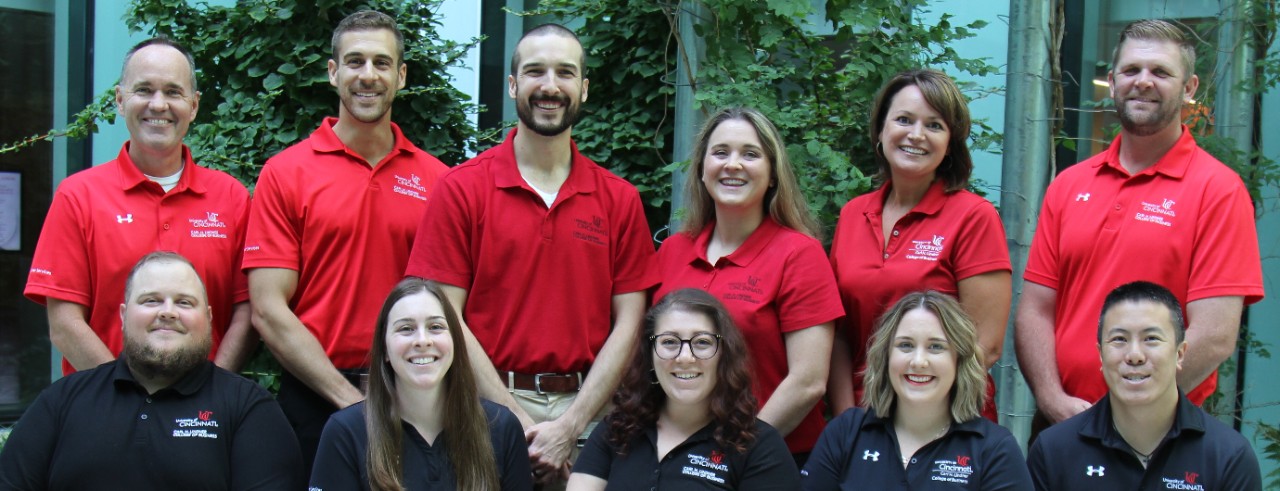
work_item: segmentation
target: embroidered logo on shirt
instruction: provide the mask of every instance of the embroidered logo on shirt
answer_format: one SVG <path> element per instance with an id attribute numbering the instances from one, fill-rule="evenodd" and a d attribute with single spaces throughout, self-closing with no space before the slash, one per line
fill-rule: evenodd
<path id="1" fill-rule="evenodd" d="M 723 294 L 722 299 L 726 301 L 732 300 L 736 301 L 740 301 L 752 304 L 758 304 L 762 303 L 760 297 L 764 295 L 763 289 L 758 287 L 761 278 L 755 276 L 749 275 L 745 281 L 741 281 L 729 282 L 726 286 L 730 293 Z"/>
<path id="2" fill-rule="evenodd" d="M 1204 485 L 1197 483 L 1199 476 L 1198 472 L 1186 471 L 1181 479 L 1177 478 L 1162 477 L 1162 482 L 1164 485 L 1164 489 L 1180 490 L 1187 491 L 1205 491 Z"/>
<path id="3" fill-rule="evenodd" d="M 955 483 L 960 484 L 968 484 L 970 477 L 974 471 L 972 466 L 968 465 L 970 460 L 970 456 L 960 455 L 954 460 L 946 459 L 936 460 L 933 465 L 931 471 L 931 481 Z"/>
<path id="4" fill-rule="evenodd" d="M 1105 466 L 1087 466 L 1086 472 L 1086 476 L 1097 477 L 1104 477 L 1105 473 Z"/>
<path id="5" fill-rule="evenodd" d="M 405 178 L 398 175 L 393 175 L 397 183 L 391 187 L 393 192 L 418 199 L 422 201 L 426 201 L 426 197 L 427 191 L 426 187 L 421 184 L 421 178 L 411 173 L 409 178 Z"/>
<path id="6" fill-rule="evenodd" d="M 1088 201 L 1090 197 L 1090 193 L 1085 192 L 1087 193 L 1079 193 L 1076 198 L 1076 201 L 1082 201 L 1086 202 Z"/>
<path id="7" fill-rule="evenodd" d="M 181 418 L 175 419 L 176 428 L 172 432 L 172 437 L 185 438 L 203 438 L 218 439 L 217 429 L 219 425 L 217 420 L 213 418 L 213 412 L 206 410 L 198 410 L 195 418 Z"/>
<path id="8" fill-rule="evenodd" d="M 691 453 L 687 455 L 690 464 L 682 467 L 682 474 L 703 478 L 721 484 L 726 483 L 725 478 L 715 471 L 723 473 L 727 473 L 729 469 L 728 465 L 723 463 L 723 454 L 715 451 L 713 451 L 710 458 L 704 456 Z"/>
<path id="9" fill-rule="evenodd" d="M 864 450 L 864 453 L 862 457 L 863 461 L 869 460 L 874 462 L 878 462 L 878 457 L 880 456 L 880 452 L 877 451 L 873 452 L 869 450 Z"/>
<path id="10" fill-rule="evenodd" d="M 945 237 L 934 235 L 931 240 L 913 240 L 911 249 L 907 251 L 905 258 L 911 260 L 937 261 L 944 249 L 944 243 Z"/>
<path id="11" fill-rule="evenodd" d="M 116 218 L 118 223 L 132 223 L 133 221 L 132 214 L 127 214 L 123 216 L 117 214 Z"/>
<path id="12" fill-rule="evenodd" d="M 190 218 L 188 219 L 191 226 L 190 236 L 194 238 L 217 238 L 224 239 L 228 236 L 220 229 L 224 229 L 228 227 L 226 223 L 218 219 L 219 213 L 215 212 L 207 211 L 204 217 Z"/>
<path id="13" fill-rule="evenodd" d="M 605 222 L 603 218 L 599 216 L 593 216 L 591 220 L 579 219 L 575 219 L 575 229 L 572 234 L 573 238 L 597 245 L 606 246 L 608 233 L 605 226 Z"/>
<path id="14" fill-rule="evenodd" d="M 1176 216 L 1176 212 L 1172 207 L 1177 203 L 1173 200 L 1166 198 L 1159 204 L 1150 203 L 1145 201 L 1141 202 L 1142 211 L 1137 213 L 1134 218 L 1137 220 L 1153 223 L 1168 227 L 1172 226 L 1171 220 Z"/>

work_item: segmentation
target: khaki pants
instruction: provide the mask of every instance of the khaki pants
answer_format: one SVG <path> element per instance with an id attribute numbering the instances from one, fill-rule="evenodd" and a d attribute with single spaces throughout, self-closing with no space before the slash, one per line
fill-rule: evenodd
<path id="1" fill-rule="evenodd" d="M 576 399 L 578 392 L 560 393 L 539 393 L 535 391 L 521 390 L 509 390 L 515 400 L 529 415 L 536 423 L 540 423 L 556 419 L 565 413 Z M 572 449 L 569 462 L 575 462 L 584 443 L 610 408 L 607 404 L 599 413 L 595 415 L 579 437 L 576 446 Z M 544 491 L 561 491 L 565 489 L 566 482 L 558 481 L 538 488 Z"/>

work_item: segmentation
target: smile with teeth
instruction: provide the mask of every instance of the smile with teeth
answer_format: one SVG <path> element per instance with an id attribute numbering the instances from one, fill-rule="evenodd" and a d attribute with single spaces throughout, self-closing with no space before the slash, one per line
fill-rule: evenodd
<path id="1" fill-rule="evenodd" d="M 424 365 L 434 363 L 438 358 L 434 356 L 426 356 L 422 357 L 409 358 L 409 362 L 412 364 L 417 365 Z"/>
<path id="2" fill-rule="evenodd" d="M 901 146 L 900 149 L 905 152 L 910 154 L 917 155 L 926 155 L 928 152 L 923 149 L 917 148 L 915 147 Z"/>
<path id="3" fill-rule="evenodd" d="M 1124 379 L 1131 382 L 1139 382 L 1148 379 L 1150 375 L 1131 374 L 1123 376 L 1123 380 Z"/>
<path id="4" fill-rule="evenodd" d="M 746 180 L 738 178 L 724 178 L 719 181 L 722 185 L 735 187 L 742 186 L 747 184 Z"/>
<path id="5" fill-rule="evenodd" d="M 933 380 L 936 377 L 924 375 L 913 375 L 909 374 L 905 377 L 911 382 L 920 384 L 927 383 Z"/>
<path id="6" fill-rule="evenodd" d="M 165 119 L 149 118 L 144 118 L 143 122 L 150 125 L 168 125 L 172 123 L 170 120 Z"/>
<path id="7" fill-rule="evenodd" d="M 701 376 L 701 373 L 675 373 L 671 374 L 677 379 L 686 380 L 690 380 Z"/>

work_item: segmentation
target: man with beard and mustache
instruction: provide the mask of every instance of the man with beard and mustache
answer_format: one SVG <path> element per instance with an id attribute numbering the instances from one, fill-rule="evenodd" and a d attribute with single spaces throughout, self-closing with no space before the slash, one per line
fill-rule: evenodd
<path id="1" fill-rule="evenodd" d="M 550 23 L 531 30 L 521 38 L 512 57 L 508 93 L 515 101 L 520 121 L 504 142 L 452 170 L 441 179 L 420 225 L 406 274 L 439 281 L 469 327 L 466 337 L 483 396 L 508 406 L 525 426 L 535 478 L 562 488 L 576 445 L 615 389 L 635 341 L 645 306 L 645 291 L 658 282 L 650 267 L 654 250 L 637 189 L 580 154 L 570 135 L 587 97 L 584 50 L 572 31 Z"/>
<path id="2" fill-rule="evenodd" d="M 391 106 L 397 91 L 405 86 L 407 73 L 402 36 L 393 18 L 377 11 L 361 11 L 344 18 L 333 32 L 328 75 L 340 98 L 338 118 L 326 118 L 311 136 L 267 160 L 258 181 L 245 244 L 243 267 L 248 274 L 253 324 L 284 369 L 278 399 L 297 434 L 308 468 L 313 460 L 323 427 L 331 414 L 364 398 L 361 391 L 373 329 L 382 300 L 402 276 L 427 197 L 447 166 L 411 143 L 391 120 Z"/>
<path id="3" fill-rule="evenodd" d="M 93 489 L 298 489 L 304 484 L 300 452 L 283 413 L 267 391 L 251 381 L 215 366 L 207 359 L 211 346 L 212 313 L 204 286 L 192 263 L 173 252 L 152 252 L 138 261 L 129 274 L 119 314 L 123 325 L 124 349 L 119 359 L 60 379 L 43 392 L 17 423 L 0 456 L 0 489 L 88 490 Z"/>
<path id="4" fill-rule="evenodd" d="M 1072 416 L 1088 408 L 1107 393 L 1093 336 L 1096 317 L 1109 290 L 1139 279 L 1165 285 L 1186 308 L 1188 348 L 1177 382 L 1196 405 L 1216 390 L 1216 367 L 1235 350 L 1243 306 L 1263 298 L 1258 242 L 1250 197 L 1239 176 L 1200 148 L 1180 118 L 1184 104 L 1193 98 L 1196 88 L 1194 39 L 1178 26 L 1163 20 L 1139 20 L 1128 25 L 1121 33 L 1108 79 L 1123 128 L 1107 150 L 1062 172 L 1048 187 L 1031 249 L 1015 325 L 1017 354 L 1039 408 L 1032 432 Z"/>

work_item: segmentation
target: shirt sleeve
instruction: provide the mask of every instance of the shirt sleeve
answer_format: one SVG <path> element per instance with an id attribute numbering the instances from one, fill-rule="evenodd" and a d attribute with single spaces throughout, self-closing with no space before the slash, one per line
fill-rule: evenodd
<path id="1" fill-rule="evenodd" d="M 597 477 L 608 481 L 615 451 L 607 440 L 610 429 L 610 420 L 606 418 L 594 428 L 572 468 L 572 473 L 581 473 Z"/>
<path id="2" fill-rule="evenodd" d="M 619 209 L 614 221 L 618 225 L 613 231 L 617 247 L 612 253 L 614 274 L 612 295 L 617 295 L 645 290 L 659 283 L 658 272 L 655 266 L 655 250 L 647 219 L 637 191 L 629 185 L 616 204 Z"/>
<path id="3" fill-rule="evenodd" d="M 1061 241 L 1057 205 L 1057 180 L 1049 185 L 1046 192 L 1031 245 L 1024 275 L 1024 279 L 1056 290 L 1059 286 L 1059 248 Z"/>
<path id="4" fill-rule="evenodd" d="M 523 430 L 518 420 L 510 410 L 505 407 L 495 403 L 494 417 L 490 421 L 491 440 L 493 444 L 501 481 L 501 486 L 504 491 L 525 491 L 533 488 L 530 463 L 528 456 L 528 449 Z"/>
<path id="5" fill-rule="evenodd" d="M 1245 296 L 1245 305 L 1261 300 L 1263 294 L 1261 264 L 1253 205 L 1246 190 L 1236 175 L 1231 175 L 1226 183 L 1208 182 L 1206 192 L 1214 195 L 1207 198 L 1197 220 L 1188 284 L 1187 302 L 1218 296 Z"/>
<path id="6" fill-rule="evenodd" d="M 341 411 L 331 416 L 322 431 L 309 482 L 309 489 L 317 491 L 332 491 L 368 489 L 368 482 L 362 482 L 361 468 L 363 464 L 360 457 L 366 450 L 367 441 L 362 436 L 358 437 L 350 428 L 341 421 Z M 363 404 L 346 409 L 357 411 L 363 414 Z"/>
<path id="7" fill-rule="evenodd" d="M 482 172 L 478 167 L 456 168 L 440 179 L 430 194 L 422 219 L 416 233 L 406 270 L 404 275 L 420 277 L 471 290 L 475 267 L 472 254 L 475 228 L 479 226 L 477 213 L 471 207 L 459 182 L 463 180 L 461 172 Z"/>
<path id="8" fill-rule="evenodd" d="M 233 239 L 238 246 L 234 255 L 231 265 L 234 270 L 231 275 L 233 292 L 232 299 L 233 304 L 249 301 L 247 277 L 242 268 L 244 246 L 251 213 L 251 201 L 246 190 L 239 208 L 239 218 L 237 222 L 243 225 L 238 228 Z"/>
<path id="9" fill-rule="evenodd" d="M 999 216 L 994 207 L 984 199 L 977 198 L 981 200 L 972 209 L 961 225 L 959 239 L 954 250 L 953 265 L 955 279 L 961 280 L 984 273 L 995 271 L 1011 271 L 1011 264 L 1004 230 Z"/>
<path id="10" fill-rule="evenodd" d="M 1248 491 L 1262 491 L 1261 471 L 1257 458 L 1253 451 L 1248 445 L 1242 444 L 1237 449 L 1225 468 L 1220 470 L 1224 479 L 1219 489 L 1226 489 Z"/>
<path id="11" fill-rule="evenodd" d="M 833 321 L 845 314 L 832 268 L 818 241 L 807 241 L 796 249 L 794 254 L 786 261 L 777 300 L 780 327 L 783 332 L 790 332 Z"/>
<path id="12" fill-rule="evenodd" d="M 89 217 L 83 216 L 77 199 L 64 189 L 58 189 L 46 217 L 38 240 L 24 293 L 27 298 L 44 305 L 49 297 L 88 306 L 92 305 L 92 272 L 90 268 L 89 250 L 84 228 L 90 226 Z M 64 182 L 64 186 L 75 185 L 71 182 Z"/>
<path id="13" fill-rule="evenodd" d="M 839 489 L 840 482 L 845 470 L 845 464 L 849 459 L 850 452 L 856 437 L 850 437 L 858 431 L 861 409 L 851 408 L 829 422 L 816 443 L 801 473 L 802 490 L 821 491 Z"/>
<path id="14" fill-rule="evenodd" d="M 26 411 L 14 427 L 0 454 L 0 490 L 30 490 L 47 489 L 49 485 L 49 471 L 59 434 L 59 426 L 54 409 L 49 400 L 54 389 L 44 391 Z"/>
<path id="15" fill-rule="evenodd" d="M 1037 439 L 1029 449 L 1026 464 L 1035 490 L 1040 491 L 1048 491 L 1051 489 L 1050 484 L 1052 481 L 1049 472 L 1050 467 L 1046 463 L 1044 454 L 1043 439 Z"/>
<path id="16" fill-rule="evenodd" d="M 1002 436 L 988 446 L 985 460 L 987 468 L 984 473 L 980 487 L 984 490 L 997 491 L 1018 491 L 1031 489 L 1033 485 L 1027 466 L 1017 441 L 1012 434 L 1004 432 Z"/>
<path id="17" fill-rule="evenodd" d="M 250 404 L 236 431 L 231 448 L 231 489 L 244 490 L 300 489 L 304 481 L 302 459 L 297 439 L 278 404 L 260 387 L 252 385 L 258 399 Z"/>
<path id="18" fill-rule="evenodd" d="M 263 168 L 257 183 L 249 216 L 241 267 L 246 270 L 259 267 L 282 268 L 300 270 L 301 246 L 301 217 L 297 216 L 298 207 L 288 182 L 288 176 L 280 176 L 276 165 L 269 161 Z"/>
<path id="19" fill-rule="evenodd" d="M 789 451 L 783 438 L 774 428 L 760 421 L 757 426 L 760 430 L 753 446 L 748 452 L 745 471 L 738 483 L 740 491 L 792 491 L 800 488 L 800 477 L 795 465 L 795 460 Z"/>

